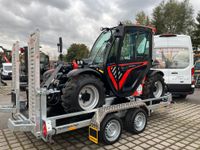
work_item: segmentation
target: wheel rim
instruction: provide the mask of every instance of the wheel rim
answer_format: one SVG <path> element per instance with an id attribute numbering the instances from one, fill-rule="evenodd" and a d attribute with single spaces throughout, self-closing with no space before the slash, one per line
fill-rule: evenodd
<path id="1" fill-rule="evenodd" d="M 142 131 L 144 129 L 146 122 L 146 115 L 145 117 L 144 113 L 140 112 L 136 115 L 134 122 L 135 128 L 137 131 Z"/>
<path id="2" fill-rule="evenodd" d="M 162 96 L 163 91 L 163 87 L 161 81 L 156 81 L 158 82 L 155 82 L 154 86 L 154 90 L 153 94 L 155 98 L 158 98 Z"/>
<path id="3" fill-rule="evenodd" d="M 121 132 L 121 126 L 118 120 L 112 120 L 108 122 L 105 128 L 105 136 L 108 141 L 112 141 L 111 142 L 116 140 L 119 136 Z"/>
<path id="4" fill-rule="evenodd" d="M 87 85 L 85 86 L 81 89 L 79 93 L 78 100 L 80 107 L 84 110 L 90 110 L 94 108 L 95 108 L 98 103 L 99 99 L 99 93 L 97 88 L 93 85 Z"/>

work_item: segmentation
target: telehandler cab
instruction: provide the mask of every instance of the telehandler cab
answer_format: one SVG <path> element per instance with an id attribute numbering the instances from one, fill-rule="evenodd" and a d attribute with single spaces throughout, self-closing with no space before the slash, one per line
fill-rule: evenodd
<path id="1" fill-rule="evenodd" d="M 92 47 L 89 58 L 77 61 L 67 65 L 59 65 L 52 74 L 49 79 L 45 79 L 46 83 L 42 85 L 48 89 L 56 89 L 62 91 L 57 94 L 49 94 L 47 101 L 48 105 L 53 106 L 60 103 L 66 112 L 71 112 L 85 110 L 90 110 L 101 107 L 105 102 L 105 98 L 111 96 L 116 96 L 116 101 L 131 96 L 139 96 L 144 99 L 149 98 L 158 98 L 164 95 L 165 90 L 165 86 L 162 72 L 151 69 L 152 65 L 152 61 L 153 33 L 151 28 L 142 26 L 136 26 L 134 25 L 128 26 L 120 24 L 118 26 L 110 28 L 102 28 L 102 32 Z M 139 89 L 140 91 L 140 95 L 137 94 Z M 62 43 L 60 43 L 60 48 L 62 48 Z"/>

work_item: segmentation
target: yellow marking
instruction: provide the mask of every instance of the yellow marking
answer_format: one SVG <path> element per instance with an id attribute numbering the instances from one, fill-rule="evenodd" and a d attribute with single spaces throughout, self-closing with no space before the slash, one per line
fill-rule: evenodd
<path id="1" fill-rule="evenodd" d="M 76 126 L 72 126 L 68 127 L 69 132 L 70 131 L 78 129 L 76 127 Z"/>
<path id="2" fill-rule="evenodd" d="M 98 144 L 98 129 L 94 127 L 90 126 L 89 127 L 89 140 L 97 144 Z M 95 137 L 91 135 L 90 136 L 90 131 L 91 129 L 95 131 L 96 133 L 96 137 Z"/>
<path id="3" fill-rule="evenodd" d="M 102 73 L 104 73 L 104 71 L 99 69 L 98 71 Z"/>

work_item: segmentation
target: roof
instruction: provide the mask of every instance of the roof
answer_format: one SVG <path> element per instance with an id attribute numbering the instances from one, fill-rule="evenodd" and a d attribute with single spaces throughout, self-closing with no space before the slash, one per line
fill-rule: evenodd
<path id="1" fill-rule="evenodd" d="M 2 63 L 3 66 L 12 66 L 12 63 Z"/>

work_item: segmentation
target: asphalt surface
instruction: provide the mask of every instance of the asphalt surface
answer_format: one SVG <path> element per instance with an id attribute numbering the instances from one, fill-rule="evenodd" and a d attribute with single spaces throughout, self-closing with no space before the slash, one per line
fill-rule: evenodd
<path id="1" fill-rule="evenodd" d="M 185 99 L 174 99 L 175 103 L 165 109 L 159 109 L 152 113 L 153 114 L 149 117 L 148 124 L 145 131 L 138 135 L 134 135 L 128 132 L 123 131 L 122 135 L 119 141 L 112 145 L 95 144 L 89 141 L 87 136 L 88 134 L 88 129 L 86 128 L 78 130 L 57 135 L 53 137 L 54 141 L 54 144 L 46 143 L 40 139 L 36 139 L 30 132 L 13 132 L 7 129 L 7 120 L 10 114 L 0 113 L 0 150 L 6 149 L 14 149 L 18 150 L 23 149 L 59 149 L 76 150 L 80 149 L 84 150 L 95 149 L 99 150 L 112 149 L 119 149 L 123 150 L 130 149 L 141 150 L 145 149 L 156 150 L 163 149 L 174 150 L 178 149 L 183 150 L 183 149 L 190 150 L 200 150 L 200 89 L 196 89 L 194 94 L 189 96 Z M 10 104 L 10 82 L 8 87 L 0 87 L 0 104 Z"/>
<path id="2" fill-rule="evenodd" d="M 200 88 L 196 88 L 194 94 L 190 95 L 187 96 L 186 99 L 179 100 L 182 101 L 186 101 L 190 103 L 196 104 L 200 104 Z"/>

